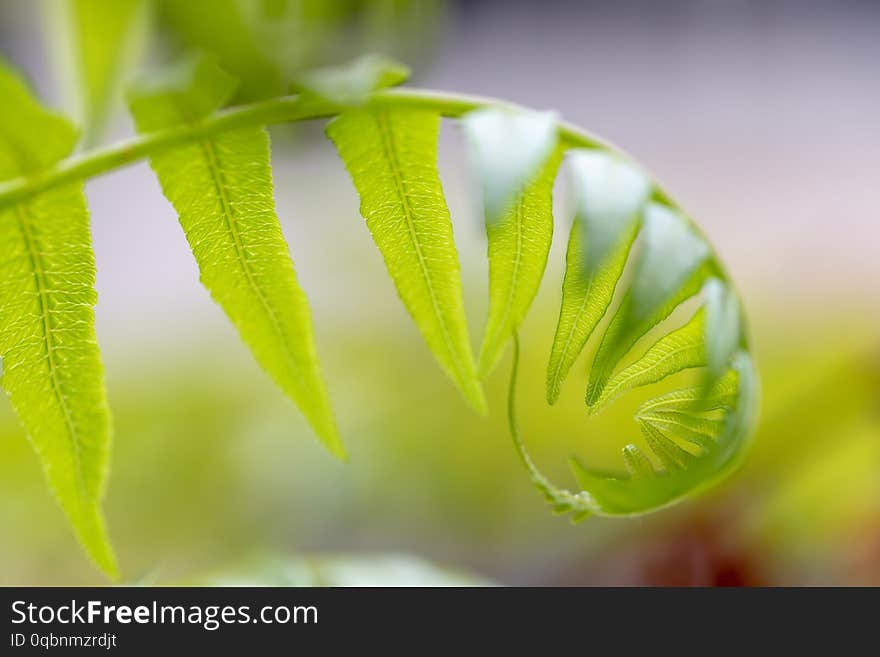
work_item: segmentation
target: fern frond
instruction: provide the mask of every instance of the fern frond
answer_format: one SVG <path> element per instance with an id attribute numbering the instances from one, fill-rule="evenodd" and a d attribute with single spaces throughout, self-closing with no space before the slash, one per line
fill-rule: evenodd
<path id="1" fill-rule="evenodd" d="M 327 130 L 355 184 L 362 214 L 404 304 L 433 355 L 474 409 L 486 411 L 481 381 L 514 339 L 507 415 L 515 448 L 533 483 L 558 513 L 571 513 L 575 522 L 591 515 L 636 515 L 659 509 L 715 483 L 742 463 L 756 419 L 758 388 L 742 307 L 732 284 L 706 240 L 673 201 L 623 155 L 591 135 L 553 117 L 484 98 L 384 88 L 402 81 L 406 70 L 382 58 L 367 58 L 346 69 L 329 69 L 300 77 L 299 94 L 226 109 L 237 83 L 204 57 L 140 88 L 129 97 L 140 138 L 68 159 L 78 137 L 68 121 L 43 109 L 19 80 L 0 65 L 0 241 L 0 356 L 3 360 L 3 385 L 41 457 L 50 485 L 88 553 L 111 576 L 116 569 L 100 510 L 110 437 L 102 369 L 94 332 L 94 267 L 82 181 L 148 156 L 164 192 L 177 211 L 205 285 L 230 318 L 259 363 L 298 406 L 331 452 L 344 455 L 317 358 L 309 306 L 297 279 L 274 207 L 267 124 L 331 118 Z M 553 233 L 552 190 L 560 160 L 569 159 L 578 203 L 568 242 L 560 312 L 547 369 L 546 400 L 553 405 L 570 370 L 605 316 L 611 312 L 589 370 L 585 402 L 590 413 L 632 388 L 655 383 L 686 369 L 701 368 L 698 384 L 644 401 L 635 416 L 649 450 L 624 446 L 622 472 L 598 471 L 573 458 L 571 468 L 582 489 L 572 493 L 546 479 L 530 456 L 518 429 L 515 404 L 519 343 L 516 336 L 543 278 Z M 483 188 L 490 267 L 490 309 L 478 367 L 474 363 L 465 317 L 457 249 L 437 167 L 437 142 L 441 117 L 462 119 Z M 703 303 L 687 323 L 671 331 L 661 330 L 678 307 L 700 295 Z M 652 331 L 664 333 L 633 362 L 624 364 L 632 349 Z M 632 276 L 622 278 L 633 251 Z"/>

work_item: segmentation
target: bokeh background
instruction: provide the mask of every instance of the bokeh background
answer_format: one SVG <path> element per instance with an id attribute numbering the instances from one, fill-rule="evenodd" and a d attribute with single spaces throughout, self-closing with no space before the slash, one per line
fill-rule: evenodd
<path id="1" fill-rule="evenodd" d="M 115 423 L 114 454 L 106 508 L 126 579 L 151 582 L 210 581 L 434 583 L 469 581 L 532 585 L 752 584 L 759 585 L 880 585 L 880 80 L 880 5 L 869 0 L 693 0 L 626 2 L 203 0 L 161 0 L 144 13 L 150 37 L 131 35 L 134 71 L 158 65 L 190 47 L 215 50 L 244 81 L 239 101 L 275 94 L 296 71 L 370 51 L 388 52 L 410 63 L 418 86 L 495 96 L 558 113 L 622 146 L 658 177 L 704 229 L 729 267 L 749 313 L 763 388 L 762 417 L 746 468 L 706 495 L 641 519 L 591 519 L 577 526 L 552 516 L 517 462 L 503 423 L 507 360 L 488 381 L 491 415 L 481 419 L 469 411 L 434 363 L 399 301 L 357 210 L 356 193 L 319 125 L 272 128 L 278 213 L 315 316 L 319 347 L 351 463 L 337 463 L 320 447 L 297 412 L 259 370 L 203 287 L 176 218 L 145 163 L 91 181 L 87 188 L 98 267 L 98 323 Z M 557 232 L 545 281 L 524 330 L 524 380 L 520 392 L 524 432 L 538 462 L 558 481 L 570 483 L 564 461 L 571 452 L 606 463 L 637 429 L 625 402 L 588 421 L 579 403 L 586 362 L 552 412 L 542 400 L 543 373 L 555 324 L 571 205 L 561 182 L 555 208 Z M 37 460 L 4 397 L 0 402 L 0 584 L 100 584 L 46 489 Z M 84 104 L 70 93 L 70 56 L 58 34 L 62 1 L 0 1 L 0 52 L 26 72 L 44 97 L 78 116 Z M 459 246 L 470 325 L 475 347 L 486 315 L 487 265 L 478 191 L 464 155 L 461 135 L 451 124 L 442 130 L 440 165 Z M 95 145 L 133 134 L 119 102 L 111 104 L 104 131 L 93 128 L 88 137 Z"/>

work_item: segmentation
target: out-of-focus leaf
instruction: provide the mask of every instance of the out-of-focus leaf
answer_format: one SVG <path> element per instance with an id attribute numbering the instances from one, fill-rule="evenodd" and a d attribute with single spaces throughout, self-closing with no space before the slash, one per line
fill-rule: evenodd
<path id="1" fill-rule="evenodd" d="M 128 68 L 137 60 L 146 36 L 148 4 L 145 0 L 58 0 L 53 2 L 43 2 L 48 17 L 55 27 L 52 33 L 52 40 L 61 79 L 69 95 L 75 99 L 76 117 L 84 127 L 86 142 L 96 142 L 108 117 L 111 106 L 118 97 L 121 82 Z"/>
<path id="2" fill-rule="evenodd" d="M 409 77 L 409 68 L 389 58 L 378 55 L 365 55 L 344 66 L 322 68 L 309 71 L 300 77 L 296 86 L 302 90 L 343 106 L 359 105 L 365 102 L 373 91 L 401 84 Z"/>
<path id="3" fill-rule="evenodd" d="M 329 450 L 341 458 L 344 454 L 319 365 L 308 301 L 298 282 L 275 210 L 268 135 L 263 128 L 242 128 L 153 156 L 150 160 L 165 193 L 177 211 L 201 273 L 201 280 L 230 318 L 262 367 L 298 406 Z M 208 59 L 198 59 L 162 81 L 130 94 L 130 104 L 139 130 L 144 132 L 197 121 L 225 104 L 233 92 L 235 81 Z"/>
<path id="4" fill-rule="evenodd" d="M 345 111 L 328 125 L 327 134 L 334 143 L 353 180 L 360 197 L 360 210 L 405 305 L 435 357 L 474 409 L 485 413 L 485 398 L 475 370 L 464 313 L 458 256 L 454 241 L 451 221 L 436 166 L 440 117 L 432 111 L 370 108 Z"/>
<path id="5" fill-rule="evenodd" d="M 208 52 L 217 57 L 221 66 L 241 81 L 234 93 L 236 102 L 244 102 L 286 93 L 287 82 L 280 64 L 271 53 L 264 50 L 245 12 L 248 4 L 237 0 L 158 0 L 159 15 L 168 32 L 180 42 L 183 51 L 199 50 Z"/>
<path id="6" fill-rule="evenodd" d="M 706 348 L 704 339 L 706 330 L 706 310 L 700 309 L 684 326 L 660 338 L 635 362 L 623 369 L 611 379 L 591 410 L 594 412 L 602 406 L 630 389 L 654 383 L 683 370 L 702 366 L 706 364 Z"/>
<path id="7" fill-rule="evenodd" d="M 0 330 L 0 356 L 2 360 L 2 383 L 42 462 L 48 483 L 88 554 L 107 575 L 116 577 L 117 564 L 106 531 L 101 506 L 109 459 L 111 432 L 102 365 L 94 328 L 95 266 L 89 229 L 89 219 L 81 182 L 50 190 L 23 202 L 0 208 Z M 78 135 L 67 120 L 40 107 L 24 83 L 0 61 L 0 180 L 38 172 L 71 153 Z"/>

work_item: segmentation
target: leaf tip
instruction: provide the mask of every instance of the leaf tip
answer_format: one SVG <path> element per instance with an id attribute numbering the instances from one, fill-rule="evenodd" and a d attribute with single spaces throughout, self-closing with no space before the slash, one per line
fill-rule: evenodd
<path id="1" fill-rule="evenodd" d="M 92 509 L 83 509 L 81 513 L 71 518 L 78 539 L 94 565 L 113 583 L 119 582 L 120 572 L 116 555 L 107 533 L 104 517 L 96 503 Z"/>
<path id="2" fill-rule="evenodd" d="M 474 412 L 481 416 L 488 416 L 488 404 L 482 386 L 475 376 L 473 381 L 461 390 L 468 404 Z"/>
<path id="3" fill-rule="evenodd" d="M 309 420 L 315 433 L 320 441 L 324 446 L 334 457 L 343 462 L 347 462 L 349 458 L 335 422 L 333 416 L 328 414 L 328 415 L 317 420 L 310 418 Z"/>

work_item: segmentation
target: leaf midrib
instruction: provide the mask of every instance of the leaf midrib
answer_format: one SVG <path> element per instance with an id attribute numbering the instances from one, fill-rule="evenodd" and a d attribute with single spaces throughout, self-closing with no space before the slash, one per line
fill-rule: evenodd
<path id="1" fill-rule="evenodd" d="M 493 345 L 504 328 L 511 314 L 514 299 L 518 289 L 518 275 L 521 264 L 523 244 L 523 223 L 525 199 L 525 190 L 519 197 L 514 214 L 514 221 L 516 233 L 516 245 L 510 279 L 510 282 L 506 304 L 502 316 L 487 343 L 489 347 L 494 349 Z"/>
<path id="2" fill-rule="evenodd" d="M 62 410 L 74 461 L 77 494 L 81 505 L 90 499 L 83 478 L 79 432 L 70 410 L 66 396 L 62 391 L 54 355 L 55 348 L 52 333 L 46 280 L 41 255 L 36 243 L 36 238 L 31 232 L 29 224 L 29 213 L 27 207 L 21 204 L 16 204 L 16 215 L 36 284 L 40 316 L 43 328 L 43 342 L 54 396 Z"/>
<path id="3" fill-rule="evenodd" d="M 595 274 L 592 274 L 587 282 L 585 291 L 582 299 L 571 325 L 564 345 L 557 361 L 553 376 L 551 380 L 551 389 L 557 396 L 562 383 L 559 380 L 561 369 L 567 358 L 568 354 L 575 331 L 582 318 L 592 291 L 593 284 L 595 279 Z"/>
<path id="4" fill-rule="evenodd" d="M 426 265 L 413 219 L 413 213 L 409 201 L 405 182 L 401 173 L 401 168 L 397 156 L 396 143 L 387 112 L 376 112 L 375 116 L 384 155 L 389 164 L 395 188 L 401 205 L 408 230 L 409 237 L 416 254 L 420 272 L 426 285 L 433 312 L 439 324 L 445 345 L 452 360 L 454 369 L 463 379 L 467 378 L 457 354 L 457 350 L 453 348 L 447 325 L 439 307 L 431 278 Z"/>
<path id="5" fill-rule="evenodd" d="M 215 190 L 220 201 L 221 209 L 227 229 L 232 236 L 238 262 L 250 287 L 260 302 L 276 335 L 280 338 L 289 369 L 302 387 L 303 379 L 292 353 L 286 335 L 281 326 L 274 309 L 255 280 L 248 261 L 237 225 L 236 213 L 227 195 L 224 173 L 213 140 L 200 140 L 199 144 L 202 150 Z"/>

